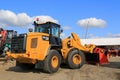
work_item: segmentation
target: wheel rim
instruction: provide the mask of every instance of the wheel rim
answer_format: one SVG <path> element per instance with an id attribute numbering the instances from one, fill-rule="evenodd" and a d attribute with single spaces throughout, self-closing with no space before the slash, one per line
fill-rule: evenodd
<path id="1" fill-rule="evenodd" d="M 58 57 L 57 56 L 53 56 L 52 59 L 51 63 L 53 68 L 56 68 L 58 65 Z"/>
<path id="2" fill-rule="evenodd" d="M 79 54 L 75 54 L 73 57 L 73 63 L 78 65 L 79 64 L 81 63 L 81 56 Z"/>

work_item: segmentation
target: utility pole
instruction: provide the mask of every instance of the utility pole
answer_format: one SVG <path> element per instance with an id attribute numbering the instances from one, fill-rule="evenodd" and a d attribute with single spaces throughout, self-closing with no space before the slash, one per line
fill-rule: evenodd
<path id="1" fill-rule="evenodd" d="M 85 39 L 87 39 L 88 32 L 89 24 L 89 20 L 86 26 L 86 28 Z"/>

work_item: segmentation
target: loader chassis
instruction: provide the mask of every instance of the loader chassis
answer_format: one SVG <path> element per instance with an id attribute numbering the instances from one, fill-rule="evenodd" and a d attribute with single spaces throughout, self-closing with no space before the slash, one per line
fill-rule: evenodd
<path id="1" fill-rule="evenodd" d="M 34 32 L 30 32 L 26 34 L 20 34 L 19 36 L 15 37 L 12 38 L 12 41 L 11 52 L 7 52 L 8 57 L 16 59 L 16 66 L 20 66 L 21 68 L 30 67 L 28 68 L 35 66 L 35 68 L 41 68 L 46 72 L 52 73 L 56 72 L 59 68 L 61 63 L 63 62 L 67 64 L 70 67 L 68 68 L 77 69 L 81 67 L 82 67 L 85 61 L 85 60 L 84 56 L 83 51 L 90 52 L 92 48 L 86 48 L 86 47 L 81 45 L 80 43 L 80 39 L 79 41 L 76 41 L 80 38 L 74 33 L 71 34 L 73 35 L 69 38 L 66 38 L 62 40 L 61 41 L 60 34 L 60 25 L 59 25 L 55 23 L 49 22 L 41 24 L 40 24 L 35 21 L 34 23 L 35 27 Z M 30 66 L 27 66 L 28 65 Z"/>

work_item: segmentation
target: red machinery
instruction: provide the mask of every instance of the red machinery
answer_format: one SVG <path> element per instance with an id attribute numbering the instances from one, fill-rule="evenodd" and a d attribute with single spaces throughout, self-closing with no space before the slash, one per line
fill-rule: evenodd
<path id="1" fill-rule="evenodd" d="M 93 52 L 92 54 L 88 53 L 85 54 L 86 60 L 88 63 L 92 63 L 99 64 L 109 63 L 108 58 L 110 58 L 110 56 L 118 56 L 118 50 L 108 50 L 103 48 L 97 47 L 96 47 Z"/>
<path id="2" fill-rule="evenodd" d="M 7 30 L 2 30 L 4 29 L 0 28 L 0 47 L 4 45 L 5 40 L 7 36 Z"/>
<path id="3" fill-rule="evenodd" d="M 108 50 L 108 54 L 107 55 L 109 59 L 111 56 L 118 56 L 119 50 L 115 49 L 112 49 Z"/>
<path id="4" fill-rule="evenodd" d="M 11 41 L 12 37 L 17 35 L 17 32 L 13 30 L 5 30 L 1 28 L 0 29 L 0 56 L 3 55 L 1 56 L 5 56 L 6 51 L 10 49 L 11 47 L 10 43 L 11 45 Z"/>

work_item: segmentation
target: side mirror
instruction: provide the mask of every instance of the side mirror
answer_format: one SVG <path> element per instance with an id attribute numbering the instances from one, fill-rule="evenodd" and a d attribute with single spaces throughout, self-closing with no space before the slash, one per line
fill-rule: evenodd
<path id="1" fill-rule="evenodd" d="M 60 33 L 63 33 L 63 29 L 62 30 L 61 28 Z"/>
<path id="2" fill-rule="evenodd" d="M 33 28 L 29 28 L 29 32 L 33 32 Z"/>
<path id="3" fill-rule="evenodd" d="M 0 38 L 2 38 L 2 34 L 0 34 Z"/>

